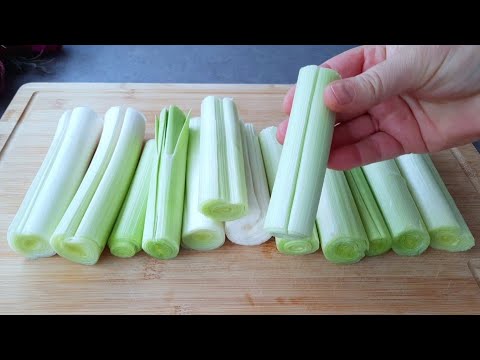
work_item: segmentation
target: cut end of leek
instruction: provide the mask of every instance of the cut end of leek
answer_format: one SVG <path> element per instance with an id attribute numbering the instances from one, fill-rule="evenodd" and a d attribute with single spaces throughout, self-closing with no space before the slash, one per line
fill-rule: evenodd
<path id="1" fill-rule="evenodd" d="M 8 242 L 11 248 L 15 251 L 29 259 L 36 259 L 42 257 L 49 257 L 55 255 L 55 252 L 50 245 L 47 239 L 43 237 L 36 234 L 9 234 Z"/>
<path id="2" fill-rule="evenodd" d="M 330 241 L 327 246 L 325 246 L 322 248 L 325 258 L 330 261 L 334 263 L 343 264 L 352 264 L 360 261 L 365 255 L 367 248 L 368 247 L 364 246 L 365 242 L 363 238 L 339 237 L 335 239 Z"/>
<path id="3" fill-rule="evenodd" d="M 434 230 L 430 231 L 431 241 L 430 246 L 435 249 L 449 251 L 451 252 L 466 251 L 472 248 L 475 244 L 475 240 L 470 232 L 466 233 L 462 231 L 463 230 L 456 227 L 454 228 L 438 228 Z"/>
<path id="4" fill-rule="evenodd" d="M 270 234 L 276 238 L 281 238 L 285 240 L 304 240 L 306 236 L 302 233 L 290 231 L 287 235 L 286 232 L 287 230 L 284 228 L 276 228 L 268 227 L 270 228 L 265 228 Z"/>
<path id="5" fill-rule="evenodd" d="M 418 230 L 410 230 L 402 233 L 398 236 L 394 237 L 392 245 L 392 248 L 397 255 L 406 256 L 415 256 L 419 255 L 425 251 L 428 247 L 430 243 L 430 238 L 427 232 Z"/>
<path id="6" fill-rule="evenodd" d="M 143 247 L 142 245 L 144 251 L 151 256 L 161 260 L 166 260 L 175 258 L 179 252 L 179 244 L 168 239 L 163 238 L 165 239 L 147 240 L 144 239 Z"/>
<path id="7" fill-rule="evenodd" d="M 369 238 L 369 248 L 366 253 L 367 256 L 376 256 L 381 255 L 389 251 L 392 247 L 391 238 Z"/>
<path id="8" fill-rule="evenodd" d="M 186 181 L 184 203 L 184 212 L 182 224 L 182 234 L 181 245 L 185 248 L 202 251 L 213 250 L 223 245 L 225 241 L 225 236 L 224 225 L 205 216 L 200 212 L 198 203 L 199 197 L 200 143 L 200 124 L 201 120 L 198 116 L 190 120 L 189 127 L 189 133 L 188 152 L 186 170 Z"/>
<path id="9" fill-rule="evenodd" d="M 202 101 L 201 110 L 200 133 L 199 198 L 198 202 L 200 213 L 217 221 L 229 221 L 238 219 L 246 215 L 248 207 L 247 191 L 243 156 L 242 129 L 243 125 L 238 116 L 236 105 L 231 99 L 208 96 Z"/>
<path id="10" fill-rule="evenodd" d="M 73 262 L 85 265 L 93 265 L 97 263 L 103 249 L 99 247 L 96 241 L 85 237 L 74 237 L 64 238 L 59 236 L 51 238 L 51 242 L 59 255 Z"/>
<path id="11" fill-rule="evenodd" d="M 422 216 L 431 238 L 430 244 L 432 248 L 453 252 L 467 250 L 474 246 L 475 241 L 466 223 L 455 202 L 444 183 L 428 154 L 407 154 L 397 158 L 396 162 L 400 170 L 406 181 L 410 191 Z"/>
<path id="12" fill-rule="evenodd" d="M 122 238 L 115 238 L 115 241 L 109 243 L 109 248 L 112 255 L 123 258 L 127 258 L 132 257 L 138 253 L 141 249 L 141 246 L 139 246 L 137 241 L 132 241 L 132 239 Z"/>
<path id="13" fill-rule="evenodd" d="M 275 238 L 277 249 L 280 253 L 287 255 L 305 255 L 310 254 L 316 252 L 319 248 L 318 238 L 316 242 L 306 239 L 291 240 L 280 238 Z"/>
<path id="14" fill-rule="evenodd" d="M 199 204 L 201 213 L 202 213 L 214 220 L 219 221 L 230 221 L 238 219 L 244 216 L 248 209 L 246 204 L 235 204 L 227 203 L 221 200 L 210 200 Z"/>
<path id="15" fill-rule="evenodd" d="M 224 234 L 217 231 L 213 231 L 210 229 L 198 229 L 190 233 L 183 234 L 182 239 L 182 246 L 188 249 L 196 250 L 201 251 L 207 251 L 216 249 L 220 247 L 224 244 L 225 240 Z"/>

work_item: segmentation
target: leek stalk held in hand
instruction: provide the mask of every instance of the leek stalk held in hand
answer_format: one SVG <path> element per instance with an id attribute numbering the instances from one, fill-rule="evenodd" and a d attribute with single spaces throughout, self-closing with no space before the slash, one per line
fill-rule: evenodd
<path id="1" fill-rule="evenodd" d="M 322 190 L 323 183 L 329 155 L 335 121 L 335 114 L 326 107 L 323 100 L 324 90 L 329 83 L 340 78 L 339 74 L 333 70 L 311 65 L 300 69 L 286 136 L 275 182 L 273 188 L 270 202 L 265 221 L 265 229 L 276 237 L 291 239 L 304 238 L 311 236 Z"/>
<path id="2" fill-rule="evenodd" d="M 269 190 L 271 191 L 273 187 L 282 150 L 282 145 L 277 141 L 276 136 L 277 128 L 272 126 L 264 129 L 259 133 L 259 141 L 261 148 L 264 165 L 268 180 Z M 285 239 L 276 237 L 275 240 L 278 251 L 287 255 L 304 255 L 316 252 L 320 248 L 320 243 L 317 231 L 317 227 L 315 222 L 311 236 L 307 238 L 297 239 Z"/>

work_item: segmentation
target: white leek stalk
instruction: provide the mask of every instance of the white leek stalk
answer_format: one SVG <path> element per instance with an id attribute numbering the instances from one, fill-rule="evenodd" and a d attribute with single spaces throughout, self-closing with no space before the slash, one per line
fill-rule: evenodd
<path id="1" fill-rule="evenodd" d="M 225 235 L 224 224 L 207 217 L 200 212 L 198 203 L 199 197 L 200 150 L 200 117 L 190 119 L 186 177 L 185 202 L 184 207 L 181 244 L 183 247 L 195 250 L 213 250 L 223 245 L 225 241 Z"/>
<path id="2" fill-rule="evenodd" d="M 248 203 L 243 154 L 241 123 L 239 119 L 236 106 L 233 99 L 208 96 L 202 101 L 201 108 L 200 157 L 199 208 L 204 215 L 218 221 L 229 221 L 241 218 L 248 213 Z"/>
<path id="3" fill-rule="evenodd" d="M 392 245 L 392 240 L 389 231 L 382 214 L 363 172 L 362 168 L 358 167 L 344 173 L 356 204 L 369 241 L 369 248 L 367 252 L 367 256 L 374 256 L 382 254 L 390 250 Z"/>
<path id="4" fill-rule="evenodd" d="M 317 214 L 317 223 L 321 244 L 322 250 L 326 259 L 335 263 L 350 264 L 360 261 L 365 255 L 369 248 L 369 242 L 357 208 L 353 197 L 343 172 L 327 169 L 324 182 L 324 186 Z"/>
<path id="5" fill-rule="evenodd" d="M 266 171 L 270 192 L 273 188 L 276 174 L 282 150 L 282 145 L 277 141 L 276 137 L 277 127 L 269 127 L 259 132 L 259 140 L 261 148 L 264 165 Z M 275 238 L 277 248 L 279 252 L 289 255 L 304 255 L 316 252 L 319 249 L 320 245 L 316 224 L 315 223 L 311 237 L 300 239 L 291 239 Z"/>
<path id="6" fill-rule="evenodd" d="M 273 236 L 264 230 L 264 221 L 270 198 L 268 183 L 263 161 L 259 140 L 254 128 L 253 124 L 245 124 L 242 128 L 243 150 L 245 175 L 247 188 L 248 200 L 248 212 L 243 218 L 225 222 L 225 231 L 228 239 L 234 243 L 241 245 L 258 245 L 264 243 Z"/>
<path id="7" fill-rule="evenodd" d="M 17 252 L 28 258 L 34 258 L 51 256 L 55 254 L 49 243 L 50 238 L 77 190 L 87 169 L 98 142 L 102 128 L 102 119 L 91 110 L 84 107 L 79 107 L 70 111 L 66 111 L 61 118 L 49 150 L 20 207 L 8 230 L 7 236 L 10 247 Z"/>
<path id="8" fill-rule="evenodd" d="M 126 258 L 131 257 L 138 253 L 141 249 L 149 187 L 153 165 L 156 157 L 156 145 L 155 140 L 151 139 L 145 145 L 133 179 L 127 195 L 117 219 L 114 227 L 107 243 L 111 253 L 115 256 Z"/>
<path id="9" fill-rule="evenodd" d="M 265 229 L 275 236 L 290 239 L 310 237 L 317 211 L 329 155 L 335 120 L 335 114 L 326 107 L 323 100 L 324 90 L 329 83 L 340 78 L 339 74 L 333 70 L 311 65 L 300 69 L 287 132 L 279 164 L 278 171 L 265 221 Z"/>
<path id="10" fill-rule="evenodd" d="M 91 163 L 79 188 L 50 240 L 50 244 L 59 255 L 74 262 L 89 265 L 96 264 L 105 246 L 131 182 L 141 150 L 145 133 L 145 118 L 142 114 L 131 108 L 113 107 L 105 115 L 105 121 L 104 128 L 100 142 Z"/>
<path id="11" fill-rule="evenodd" d="M 142 244 L 143 250 L 150 255 L 159 259 L 171 259 L 178 255 L 181 240 L 186 168 L 186 164 L 189 135 L 189 120 L 181 110 L 173 105 L 168 108 L 164 108 L 155 123 L 155 135 L 157 150 L 149 191 L 146 216 Z"/>
<path id="12" fill-rule="evenodd" d="M 401 156 L 396 159 L 397 164 L 405 180 L 418 208 L 428 230 L 431 238 L 430 246 L 437 249 L 451 251 L 451 252 L 468 250 L 474 246 L 475 242 L 474 238 L 465 221 L 428 154 L 409 154 Z"/>
<path id="13" fill-rule="evenodd" d="M 368 182 L 386 222 L 392 237 L 392 248 L 397 255 L 408 256 L 415 256 L 420 254 L 426 250 L 430 243 L 430 237 L 420 213 L 419 212 L 405 181 L 400 172 L 394 160 L 392 159 L 367 165 L 362 168 Z"/>

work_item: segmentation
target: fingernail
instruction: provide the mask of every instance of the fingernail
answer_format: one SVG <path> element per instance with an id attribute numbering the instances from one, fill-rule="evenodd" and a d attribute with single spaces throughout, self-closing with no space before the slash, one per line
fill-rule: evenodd
<path id="1" fill-rule="evenodd" d="M 346 80 L 347 81 L 338 81 L 331 85 L 331 89 L 336 100 L 339 105 L 346 105 L 352 102 L 354 98 L 355 94 L 355 90 L 354 86 L 350 81 Z"/>

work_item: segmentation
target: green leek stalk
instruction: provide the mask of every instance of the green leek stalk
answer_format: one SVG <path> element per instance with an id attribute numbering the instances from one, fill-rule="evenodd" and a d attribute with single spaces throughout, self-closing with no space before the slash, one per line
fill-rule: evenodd
<path id="1" fill-rule="evenodd" d="M 189 136 L 189 118 L 177 107 L 171 105 L 168 109 L 164 108 L 155 123 L 155 136 L 157 152 L 150 184 L 142 246 L 143 250 L 150 255 L 159 259 L 171 259 L 178 255 L 180 247 L 182 228 L 187 155 Z"/>
<path id="2" fill-rule="evenodd" d="M 199 197 L 200 150 L 200 125 L 201 119 L 197 117 L 190 120 L 186 177 L 185 201 L 183 217 L 181 246 L 185 248 L 202 251 L 212 250 L 222 246 L 225 241 L 225 232 L 223 223 L 207 217 L 200 212 L 198 203 Z"/>
<path id="3" fill-rule="evenodd" d="M 155 160 L 156 148 L 155 140 L 151 139 L 145 145 L 131 184 L 125 200 L 107 244 L 111 253 L 115 256 L 125 258 L 131 257 L 141 251 L 149 187 L 153 165 Z"/>
<path id="4" fill-rule="evenodd" d="M 201 108 L 200 157 L 199 210 L 206 216 L 218 221 L 229 221 L 238 219 L 246 215 L 248 211 L 248 202 L 243 153 L 241 122 L 238 116 L 236 105 L 232 99 L 209 96 L 202 101 Z"/>
<path id="5" fill-rule="evenodd" d="M 275 181 L 277 171 L 283 147 L 278 141 L 276 137 L 277 130 L 277 126 L 270 126 L 260 131 L 259 136 L 259 140 L 266 173 L 270 192 L 273 190 L 273 186 Z"/>
<path id="6" fill-rule="evenodd" d="M 394 160 L 393 159 L 367 165 L 362 168 L 368 182 L 386 222 L 392 237 L 392 248 L 397 255 L 408 256 L 415 256 L 424 252 L 428 247 L 430 243 L 430 238 L 427 229 L 408 188 L 405 180 L 402 176 Z"/>
<path id="7" fill-rule="evenodd" d="M 340 78 L 339 74 L 333 70 L 311 65 L 300 69 L 287 132 L 279 164 L 278 171 L 265 221 L 265 229 L 276 237 L 289 239 L 304 238 L 311 236 L 311 232 L 314 225 L 329 155 L 335 120 L 335 114 L 326 107 L 323 101 L 324 90 L 328 84 Z"/>
<path id="8" fill-rule="evenodd" d="M 353 197 L 343 172 L 327 169 L 324 182 L 324 186 L 317 214 L 317 225 L 320 236 L 322 250 L 326 259 L 334 263 L 347 264 L 355 263 L 361 260 L 366 254 L 369 248 L 368 238 L 363 225 Z"/>
<path id="9" fill-rule="evenodd" d="M 259 134 L 259 139 L 264 165 L 268 180 L 269 190 L 272 191 L 279 162 L 282 150 L 282 145 L 277 141 L 276 137 L 277 127 L 269 127 L 262 130 Z M 319 249 L 320 245 L 316 224 L 314 224 L 312 236 L 304 239 L 291 239 L 275 238 L 276 246 L 279 252 L 288 255 L 304 255 L 314 253 Z"/>
<path id="10" fill-rule="evenodd" d="M 92 265 L 97 262 L 106 244 L 119 212 L 135 171 L 141 151 L 145 130 L 145 118 L 142 114 L 131 108 L 113 107 L 106 112 L 105 117 L 104 129 L 98 147 L 82 182 L 50 240 L 50 244 L 59 255 L 71 261 L 86 265 Z"/>
<path id="11" fill-rule="evenodd" d="M 401 173 L 405 179 L 430 235 L 431 240 L 430 247 L 438 249 L 453 252 L 470 250 L 475 244 L 475 240 L 458 208 L 428 154 L 409 154 L 398 157 L 396 161 Z"/>
<path id="12" fill-rule="evenodd" d="M 50 238 L 77 190 L 87 169 L 98 142 L 102 129 L 102 120 L 92 110 L 85 107 L 78 107 L 66 112 L 61 117 L 51 144 L 46 156 L 8 230 L 7 237 L 10 248 L 28 258 L 35 258 L 52 256 L 56 253 L 49 244 Z"/>
<path id="13" fill-rule="evenodd" d="M 360 166 L 344 173 L 356 204 L 369 241 L 369 248 L 367 252 L 367 256 L 376 256 L 385 253 L 391 249 L 392 241 L 389 231 L 382 214 L 363 172 Z"/>
<path id="14" fill-rule="evenodd" d="M 225 231 L 228 239 L 234 243 L 241 245 L 258 245 L 264 243 L 273 236 L 264 230 L 264 221 L 270 198 L 268 183 L 263 161 L 259 140 L 254 128 L 253 124 L 245 124 L 242 128 L 243 150 L 248 199 L 248 212 L 243 218 L 225 222 Z"/>

